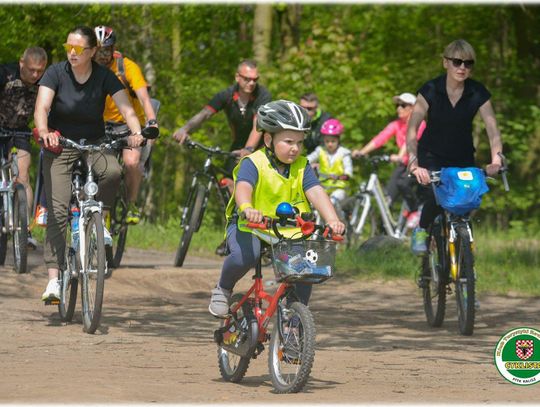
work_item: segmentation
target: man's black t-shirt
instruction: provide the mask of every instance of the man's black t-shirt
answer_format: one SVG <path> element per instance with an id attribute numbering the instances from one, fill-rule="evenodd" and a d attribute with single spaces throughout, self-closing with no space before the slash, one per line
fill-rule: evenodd
<path id="1" fill-rule="evenodd" d="M 0 65 L 0 127 L 19 130 L 27 130 L 29 122 L 33 113 L 37 94 L 38 86 L 34 85 L 28 86 L 21 81 L 20 74 L 19 63 L 15 62 L 10 64 Z"/>
<path id="2" fill-rule="evenodd" d="M 264 87 L 258 84 L 243 112 L 242 111 L 238 102 L 239 96 L 237 83 L 220 92 L 213 96 L 207 105 L 214 113 L 224 109 L 233 137 L 233 141 L 230 150 L 241 149 L 245 144 L 253 127 L 253 120 L 259 107 L 271 101 L 271 93 Z"/>
<path id="3" fill-rule="evenodd" d="M 427 154 L 431 156 L 435 155 L 448 166 L 465 166 L 474 165 L 474 156 L 475 150 L 472 135 L 472 126 L 473 120 L 479 109 L 491 96 L 490 92 L 479 82 L 469 79 L 465 80 L 463 94 L 454 108 L 451 104 L 446 89 L 446 73 L 424 84 L 418 92 L 425 98 L 429 106 L 427 114 L 427 125 L 422 137 L 418 143 L 418 151 L 419 159 Z"/>
<path id="4" fill-rule="evenodd" d="M 74 77 L 71 66 L 67 60 L 50 66 L 38 84 L 56 91 L 52 104 L 48 120 L 49 127 L 59 131 L 65 137 L 75 140 L 84 139 L 91 141 L 104 137 L 104 126 L 103 115 L 106 96 L 113 95 L 125 87 L 111 70 L 92 61 L 92 72 L 85 84 L 79 84 Z"/>
<path id="5" fill-rule="evenodd" d="M 321 132 L 322 124 L 333 117 L 327 112 L 323 111 L 318 117 L 311 121 L 311 127 L 310 134 L 306 138 L 304 144 L 305 149 L 307 154 L 309 154 L 315 150 L 318 146 L 323 144 Z"/>

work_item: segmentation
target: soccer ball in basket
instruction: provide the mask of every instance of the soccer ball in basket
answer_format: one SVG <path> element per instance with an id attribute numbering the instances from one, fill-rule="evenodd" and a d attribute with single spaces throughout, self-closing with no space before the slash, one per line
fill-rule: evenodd
<path id="1" fill-rule="evenodd" d="M 311 249 L 309 249 L 305 254 L 304 260 L 305 259 L 311 265 L 316 265 L 316 264 L 318 260 L 318 256 L 317 252 Z"/>

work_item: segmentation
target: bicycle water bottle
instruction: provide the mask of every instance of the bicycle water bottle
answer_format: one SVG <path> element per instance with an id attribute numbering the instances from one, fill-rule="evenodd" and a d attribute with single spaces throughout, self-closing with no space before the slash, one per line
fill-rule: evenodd
<path id="1" fill-rule="evenodd" d="M 79 229 L 80 211 L 78 207 L 74 205 L 71 209 L 72 218 L 71 221 L 71 232 L 72 248 L 77 251 L 79 244 Z"/>

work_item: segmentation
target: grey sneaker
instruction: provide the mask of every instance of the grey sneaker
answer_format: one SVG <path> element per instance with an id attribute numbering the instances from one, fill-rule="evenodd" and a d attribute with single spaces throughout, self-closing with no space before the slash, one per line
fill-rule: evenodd
<path id="1" fill-rule="evenodd" d="M 427 253 L 427 241 L 428 235 L 426 230 L 422 228 L 418 227 L 413 230 L 411 242 L 411 248 L 412 252 L 418 256 L 421 256 Z"/>
<path id="2" fill-rule="evenodd" d="M 106 246 L 112 246 L 112 238 L 110 233 L 106 227 L 104 227 L 104 242 Z"/>
<path id="3" fill-rule="evenodd" d="M 45 291 L 42 295 L 41 299 L 43 300 L 41 301 L 54 300 L 59 300 L 60 298 L 60 284 L 58 280 L 58 278 L 54 278 L 50 280 L 49 281 Z"/>
<path id="4" fill-rule="evenodd" d="M 27 247 L 33 250 L 34 250 L 37 248 L 38 244 L 37 240 L 35 239 L 29 234 L 28 236 L 27 243 Z"/>
<path id="5" fill-rule="evenodd" d="M 218 318 L 226 318 L 229 313 L 229 300 L 232 294 L 231 290 L 227 290 L 222 288 L 218 285 L 210 292 L 212 293 L 209 308 L 209 312 L 214 316 Z"/>

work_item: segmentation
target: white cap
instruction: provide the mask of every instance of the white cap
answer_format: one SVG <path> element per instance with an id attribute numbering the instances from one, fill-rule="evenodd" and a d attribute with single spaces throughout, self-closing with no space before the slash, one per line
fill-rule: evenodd
<path id="1" fill-rule="evenodd" d="M 413 94 L 409 93 L 403 93 L 401 94 L 392 98 L 394 102 L 395 103 L 402 102 L 410 105 L 414 105 L 416 101 L 416 97 Z"/>

